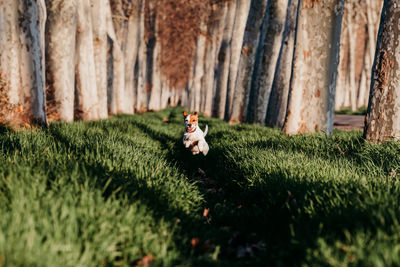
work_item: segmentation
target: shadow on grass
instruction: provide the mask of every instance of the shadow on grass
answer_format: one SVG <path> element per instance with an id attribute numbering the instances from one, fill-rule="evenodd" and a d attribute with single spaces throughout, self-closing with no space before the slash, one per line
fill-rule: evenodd
<path id="1" fill-rule="evenodd" d="M 3 124 L 0 123 L 0 134 L 3 134 L 9 131 L 8 127 Z"/>
<path id="2" fill-rule="evenodd" d="M 159 142 L 161 146 L 168 150 L 167 156 L 168 160 L 177 164 L 182 172 L 195 181 L 198 168 L 203 169 L 210 179 L 215 180 L 215 184 L 199 187 L 205 196 L 206 205 L 211 208 L 211 216 L 212 222 L 209 226 L 206 235 L 213 235 L 219 238 L 215 241 L 223 248 L 223 256 L 229 259 L 234 259 L 241 248 L 254 247 L 261 242 L 266 244 L 265 250 L 260 250 L 255 258 L 242 258 L 242 262 L 253 263 L 269 262 L 274 264 L 293 265 L 304 261 L 308 249 L 314 249 L 319 237 L 343 238 L 344 229 L 351 231 L 361 228 L 373 231 L 376 220 L 368 210 L 358 208 L 351 205 L 345 206 L 337 205 L 324 211 L 324 203 L 320 204 L 320 213 L 311 215 L 304 213 L 301 205 L 309 199 L 315 197 L 309 195 L 310 189 L 323 196 L 323 192 L 332 188 L 336 188 L 336 184 L 314 182 L 293 178 L 288 180 L 282 171 L 277 170 L 267 175 L 265 184 L 258 186 L 248 186 L 249 181 L 244 180 L 245 175 L 237 164 L 229 160 L 225 155 L 227 151 L 220 147 L 211 148 L 208 156 L 193 157 L 183 147 L 180 141 L 168 134 L 155 130 L 149 124 L 134 122 L 134 125 L 140 129 L 151 138 Z M 261 142 L 246 144 L 267 149 L 277 149 L 280 145 L 276 139 Z M 336 193 L 350 200 L 357 195 L 357 184 L 342 192 L 338 189 Z M 357 139 L 356 144 L 346 144 L 354 150 L 345 157 L 357 156 L 356 152 L 362 145 L 361 141 Z M 302 146 L 294 147 L 287 145 L 279 148 L 284 151 L 289 148 L 311 154 L 315 153 L 311 148 L 303 150 Z M 228 132 L 220 131 L 210 136 L 210 143 L 216 142 Z M 338 152 L 333 150 L 323 156 L 327 158 Z M 194 223 L 193 228 L 200 227 Z M 227 233 L 221 234 L 227 229 Z M 186 234 L 183 229 L 182 235 Z"/>

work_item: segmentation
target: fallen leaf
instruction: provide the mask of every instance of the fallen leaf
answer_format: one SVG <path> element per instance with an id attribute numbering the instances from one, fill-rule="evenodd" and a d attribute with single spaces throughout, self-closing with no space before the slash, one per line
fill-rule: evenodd
<path id="1" fill-rule="evenodd" d="M 193 248 L 197 247 L 200 242 L 199 238 L 192 238 L 191 240 L 191 244 Z"/>
<path id="2" fill-rule="evenodd" d="M 207 217 L 209 213 L 209 209 L 204 209 L 203 213 L 203 217 Z"/>
<path id="3" fill-rule="evenodd" d="M 163 117 L 162 122 L 166 123 L 169 122 L 168 118 L 164 118 Z"/>
<path id="4" fill-rule="evenodd" d="M 147 267 L 151 266 L 151 265 L 154 261 L 154 256 L 150 254 L 149 254 L 145 256 L 137 263 L 136 267 L 137 266 L 142 266 Z"/>
<path id="5" fill-rule="evenodd" d="M 356 262 L 355 261 L 355 256 L 353 255 L 352 254 L 349 258 L 349 262 L 352 263 Z"/>

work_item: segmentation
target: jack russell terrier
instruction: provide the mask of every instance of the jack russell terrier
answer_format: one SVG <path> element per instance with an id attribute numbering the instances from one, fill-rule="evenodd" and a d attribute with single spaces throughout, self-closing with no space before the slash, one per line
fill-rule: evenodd
<path id="1" fill-rule="evenodd" d="M 183 143 L 186 148 L 190 148 L 193 155 L 199 154 L 201 152 L 205 157 L 209 151 L 209 147 L 205 139 L 208 131 L 208 124 L 203 132 L 198 125 L 198 113 L 196 112 L 193 114 L 188 114 L 187 112 L 183 112 L 184 120 L 185 131 L 183 137 Z"/>

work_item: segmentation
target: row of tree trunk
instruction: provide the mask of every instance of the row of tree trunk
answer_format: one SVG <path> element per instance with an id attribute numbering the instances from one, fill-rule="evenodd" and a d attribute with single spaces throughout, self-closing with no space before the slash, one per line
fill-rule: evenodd
<path id="1" fill-rule="evenodd" d="M 359 108 L 368 107 L 369 92 L 371 81 L 371 70 L 375 53 L 377 33 L 379 27 L 380 13 L 382 8 L 383 0 L 367 0 L 363 1 L 355 0 L 348 0 L 345 4 L 344 14 L 342 26 L 341 40 L 340 63 L 339 67 L 335 105 L 336 110 L 348 108 L 356 112 Z"/>
<path id="2" fill-rule="evenodd" d="M 121 113 L 131 114 L 178 105 L 235 123 L 240 122 L 262 123 L 274 127 L 282 127 L 285 133 L 292 134 L 320 131 L 332 133 L 334 109 L 349 106 L 354 109 L 366 105 L 375 47 L 381 1 L 306 0 L 175 0 L 0 0 L 0 122 L 30 123 L 35 122 L 46 124 L 48 120 L 72 121 L 77 119 L 90 120 L 106 118 L 110 115 Z M 378 54 L 378 67 L 394 64 L 388 54 Z M 382 24 L 380 36 L 395 30 Z M 386 2 L 384 10 L 398 8 Z M 383 74 L 374 74 L 380 80 L 388 78 Z M 375 125 L 369 116 L 369 129 Z M 374 106 L 375 100 L 371 100 L 370 111 Z M 381 88 L 374 85 L 373 90 Z"/>

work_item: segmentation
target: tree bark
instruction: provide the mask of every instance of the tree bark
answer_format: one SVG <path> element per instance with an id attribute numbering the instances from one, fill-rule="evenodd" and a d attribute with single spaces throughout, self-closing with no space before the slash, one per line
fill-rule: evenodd
<path id="1" fill-rule="evenodd" d="M 107 93 L 108 107 L 108 113 L 114 115 L 120 113 L 126 113 L 127 109 L 127 104 L 125 98 L 125 65 L 124 56 L 119 42 L 117 39 L 112 19 L 111 5 L 108 5 L 107 10 L 107 26 L 108 48 L 108 64 L 107 69 L 108 89 Z M 133 109 L 133 102 L 132 107 Z"/>
<path id="2" fill-rule="evenodd" d="M 123 113 L 132 114 L 134 113 L 137 105 L 136 98 L 138 82 L 137 81 L 137 72 L 135 69 L 135 65 L 137 61 L 140 38 L 139 34 L 141 18 L 145 15 L 141 13 L 144 12 L 143 6 L 146 2 L 143 0 L 130 1 L 120 0 L 111 0 L 111 3 L 113 15 L 113 19 L 116 36 L 121 50 L 123 54 L 123 61 L 125 74 L 124 75 L 124 89 L 123 96 L 119 105 L 119 112 Z"/>
<path id="3" fill-rule="evenodd" d="M 204 61 L 206 49 L 206 37 L 205 33 L 207 30 L 205 22 L 201 22 L 201 26 L 200 28 L 202 32 L 198 37 L 196 45 L 196 52 L 193 65 L 193 70 L 192 79 L 189 80 L 189 84 L 192 84 L 189 87 L 189 107 L 188 105 L 189 110 L 200 111 L 201 97 L 201 79 L 203 78 L 205 65 L 204 66 Z"/>
<path id="4" fill-rule="evenodd" d="M 214 105 L 214 109 L 213 113 L 215 117 L 222 119 L 224 118 L 225 112 L 226 102 L 227 96 L 230 60 L 231 60 L 231 42 L 233 31 L 233 25 L 234 23 L 237 5 L 236 1 L 228 2 L 228 8 L 223 37 L 222 41 L 221 46 L 218 53 L 218 64 L 216 77 L 216 81 Z"/>
<path id="5" fill-rule="evenodd" d="M 108 117 L 107 92 L 107 49 L 108 45 L 107 32 L 107 14 L 108 0 L 90 0 L 91 7 L 91 11 L 93 30 L 93 39 L 94 57 L 96 77 L 96 82 L 98 102 L 98 108 L 99 118 L 103 119 Z"/>
<path id="6" fill-rule="evenodd" d="M 215 77 L 216 62 L 218 51 L 222 41 L 225 24 L 228 8 L 228 4 L 225 2 L 220 5 L 216 4 L 212 7 L 212 12 L 209 19 L 211 20 L 208 27 L 208 35 L 211 36 L 211 40 L 208 41 L 207 46 L 205 65 L 206 63 L 204 76 L 202 80 L 202 86 L 205 91 L 201 110 L 205 116 L 211 116 L 213 111 L 213 100 L 215 93 Z"/>
<path id="7" fill-rule="evenodd" d="M 400 45 L 399 41 L 400 35 L 400 30 L 397 25 L 400 19 L 400 0 L 385 0 L 384 3 L 377 42 L 377 46 L 372 74 L 372 78 L 369 104 L 365 127 L 364 136 L 368 141 L 378 143 L 389 140 L 400 140 L 400 74 L 399 70 L 400 66 Z"/>
<path id="8" fill-rule="evenodd" d="M 344 16 L 342 24 L 342 29 L 340 45 L 340 56 L 338 68 L 337 86 L 336 90 L 335 99 L 335 110 L 339 110 L 345 107 L 345 100 L 347 91 L 346 88 L 347 78 L 348 74 L 349 46 L 348 30 L 346 21 Z"/>
<path id="9" fill-rule="evenodd" d="M 246 24 L 249 14 L 251 1 L 247 0 L 237 0 L 237 5 L 233 30 L 231 42 L 231 57 L 230 61 L 227 94 L 227 99 L 225 115 L 225 119 L 229 120 L 230 115 L 232 112 L 233 106 L 233 102 L 234 94 L 236 89 L 238 73 L 240 71 L 239 66 L 240 59 L 241 55 L 241 49 L 243 45 L 243 40 L 245 32 Z"/>
<path id="10" fill-rule="evenodd" d="M 76 50 L 76 90 L 77 92 L 75 102 L 75 117 L 85 120 L 94 120 L 99 118 L 99 113 L 98 96 L 95 65 L 93 39 L 93 31 L 91 11 L 89 0 L 80 0 L 78 3 L 78 18 Z"/>
<path id="11" fill-rule="evenodd" d="M 339 110 L 345 107 L 350 107 L 350 100 L 348 92 L 349 68 L 349 51 L 350 47 L 349 40 L 349 23 L 347 13 L 349 9 L 345 8 L 343 17 L 342 26 L 340 46 L 340 56 L 338 68 L 337 86 L 336 90 L 335 99 L 335 110 Z"/>
<path id="12" fill-rule="evenodd" d="M 147 76 L 147 45 L 145 39 L 145 32 L 146 28 L 145 25 L 145 21 L 146 15 L 144 11 L 144 6 L 148 0 L 142 0 L 142 4 L 139 21 L 139 40 L 138 55 L 137 64 L 138 68 L 137 85 L 135 104 L 135 111 L 139 112 L 139 113 L 147 111 L 147 85 L 148 87 L 147 81 L 148 77 Z"/>
<path id="13" fill-rule="evenodd" d="M 267 108 L 269 101 L 270 94 L 275 72 L 277 61 L 282 43 L 282 36 L 287 12 L 288 0 L 270 0 L 271 2 L 267 11 L 268 13 L 262 29 L 261 30 L 266 32 L 265 42 L 259 45 L 263 45 L 262 52 L 259 56 L 262 57 L 260 63 L 255 66 L 255 71 L 253 75 L 253 79 L 252 90 L 253 92 L 250 105 L 251 111 L 248 118 L 250 122 L 265 123 Z"/>
<path id="14" fill-rule="evenodd" d="M 161 47 L 158 39 L 157 30 L 157 25 L 155 25 L 154 39 L 155 45 L 154 43 L 154 47 L 151 52 L 152 52 L 152 58 L 151 79 L 150 84 L 151 82 L 151 93 L 149 101 L 149 110 L 151 110 L 156 111 L 161 109 L 162 103 L 161 105 L 162 99 L 162 83 L 160 65 L 160 53 Z"/>
<path id="15" fill-rule="evenodd" d="M 47 0 L 48 19 L 46 26 L 46 62 L 47 84 L 48 88 L 47 97 L 47 106 L 49 118 L 60 119 L 60 120 L 70 122 L 74 120 L 74 105 L 75 83 L 75 52 L 77 24 L 77 0 L 72 0 L 68 1 L 62 0 Z"/>
<path id="16" fill-rule="evenodd" d="M 348 19 L 349 51 L 349 79 L 350 83 L 348 85 L 348 89 L 350 92 L 350 96 L 351 110 L 356 112 L 357 108 L 357 97 L 356 74 L 356 39 L 357 37 L 355 28 L 357 23 L 354 18 L 356 16 L 356 12 L 354 6 L 354 1 L 347 1 L 346 6 L 348 9 L 347 15 Z"/>
<path id="17" fill-rule="evenodd" d="M 24 48 L 28 55 L 28 63 L 30 66 L 26 69 L 26 73 L 22 73 L 23 85 L 25 79 L 30 77 L 26 85 L 26 95 L 32 94 L 31 95 L 33 119 L 40 124 L 47 124 L 46 110 L 45 85 L 46 81 L 45 76 L 45 29 L 47 13 L 46 12 L 46 6 L 44 0 L 25 0 L 24 3 L 23 11 L 26 15 L 24 16 L 27 30 L 26 46 Z"/>
<path id="18" fill-rule="evenodd" d="M 13 124 L 20 124 L 36 122 L 40 124 L 47 124 L 45 108 L 45 82 L 44 42 L 46 14 L 46 9 L 44 1 L 40 0 L 33 1 L 31 0 L 5 0 L 0 3 L 0 96 L 0 122 L 4 123 L 9 122 Z"/>
<path id="19" fill-rule="evenodd" d="M 0 75 L 1 81 L 0 88 L 1 110 L 1 115 L 0 122 L 3 123 L 9 122 L 13 120 L 19 120 L 22 114 L 16 112 L 17 106 L 22 112 L 24 108 L 23 101 L 21 101 L 22 96 L 21 87 L 20 72 L 19 68 L 20 62 L 20 51 L 21 47 L 19 39 L 20 30 L 19 27 L 19 13 L 18 9 L 19 1 L 11 0 L 3 1 L 0 7 L 0 52 Z"/>
<path id="20" fill-rule="evenodd" d="M 139 3 L 137 3 L 131 7 L 133 9 L 129 15 L 127 28 L 126 39 L 124 42 L 124 47 L 125 75 L 125 93 L 124 113 L 133 114 L 135 110 L 135 99 L 137 87 L 137 81 L 135 77 L 135 66 L 137 59 L 138 55 L 139 39 L 139 31 L 140 13 Z"/>
<path id="21" fill-rule="evenodd" d="M 289 0 L 287 15 L 283 37 L 282 44 L 277 63 L 274 80 L 271 90 L 271 94 L 268 105 L 266 121 L 266 126 L 283 128 L 284 121 L 286 116 L 288 96 L 289 91 L 294 49 L 295 34 L 298 0 Z"/>
<path id="22" fill-rule="evenodd" d="M 251 81 L 256 55 L 257 47 L 260 41 L 260 29 L 267 7 L 268 0 L 252 0 L 251 5 L 243 42 L 239 64 L 239 71 L 237 76 L 236 87 L 233 99 L 232 111 L 230 115 L 230 123 L 236 123 L 244 121 L 247 115 L 247 108 L 249 101 Z"/>
<path id="23" fill-rule="evenodd" d="M 296 34 L 296 46 L 294 54 L 292 78 L 289 99 L 288 111 L 284 127 L 284 132 L 288 134 L 297 134 L 322 130 L 329 136 L 332 132 L 333 126 L 334 104 L 334 100 L 336 84 L 337 68 L 339 56 L 340 33 L 343 11 L 344 0 L 308 1 L 304 0 L 300 0 Z"/>

